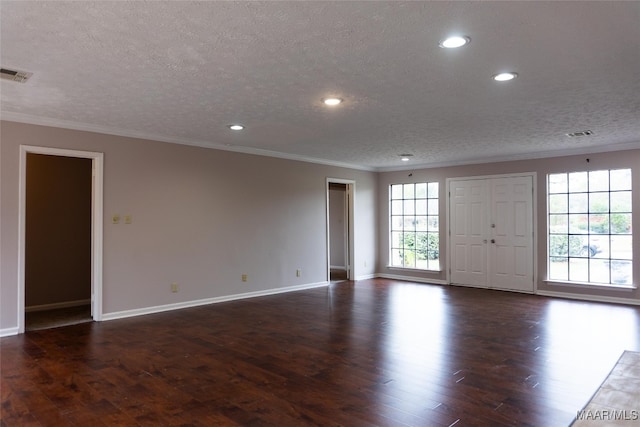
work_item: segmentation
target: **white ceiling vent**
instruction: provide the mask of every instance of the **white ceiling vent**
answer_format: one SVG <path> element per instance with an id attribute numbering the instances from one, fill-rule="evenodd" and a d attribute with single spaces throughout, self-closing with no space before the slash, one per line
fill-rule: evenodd
<path id="1" fill-rule="evenodd" d="M 566 136 L 573 137 L 578 137 L 591 136 L 594 134 L 593 131 L 589 130 L 584 130 L 586 131 L 580 131 L 566 134 L 568 135 Z"/>
<path id="2" fill-rule="evenodd" d="M 33 73 L 22 71 L 13 70 L 4 68 L 0 68 L 0 77 L 3 79 L 14 81 L 21 83 L 25 83 L 32 75 Z"/>

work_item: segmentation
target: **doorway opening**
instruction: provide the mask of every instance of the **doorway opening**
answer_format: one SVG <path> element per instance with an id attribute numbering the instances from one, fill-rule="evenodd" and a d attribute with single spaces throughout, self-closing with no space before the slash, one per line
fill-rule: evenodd
<path id="1" fill-rule="evenodd" d="M 20 159 L 20 213 L 19 288 L 18 319 L 19 333 L 29 330 L 45 329 L 101 319 L 102 223 L 102 154 L 38 147 L 21 146 Z"/>
<path id="2" fill-rule="evenodd" d="M 353 203 L 354 187 L 355 183 L 352 181 L 336 179 L 327 179 L 327 215 L 328 281 L 337 281 L 350 280 L 354 277 L 352 269 L 353 263 Z"/>

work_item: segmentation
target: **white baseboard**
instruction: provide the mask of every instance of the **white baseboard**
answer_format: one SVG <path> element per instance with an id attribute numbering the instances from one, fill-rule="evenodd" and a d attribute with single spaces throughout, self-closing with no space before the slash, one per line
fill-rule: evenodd
<path id="1" fill-rule="evenodd" d="M 355 278 L 354 280 L 362 280 L 373 279 L 380 276 L 376 275 L 378 274 L 372 273 L 374 274 L 361 275 Z"/>
<path id="2" fill-rule="evenodd" d="M 86 299 L 84 300 L 80 300 L 63 302 L 31 306 L 25 307 L 25 312 L 32 312 L 50 310 L 56 309 L 73 307 L 87 305 L 91 304 L 91 299 Z"/>
<path id="3" fill-rule="evenodd" d="M 374 276 L 376 277 L 399 280 L 424 283 L 442 285 L 448 285 L 448 281 L 437 279 L 423 278 L 419 277 L 399 275 L 383 273 L 378 273 Z"/>
<path id="4" fill-rule="evenodd" d="M 108 313 L 103 313 L 102 320 L 105 321 L 156 313 L 194 307 L 224 302 L 277 294 L 328 286 L 330 282 L 320 282 L 272 289 L 224 296 L 184 302 L 144 308 Z"/>
<path id="5" fill-rule="evenodd" d="M 15 328 L 10 328 L 0 329 L 0 337 L 3 337 L 17 335 L 19 332 L 19 328 L 17 327 L 13 327 Z"/>
<path id="6" fill-rule="evenodd" d="M 536 294 L 542 296 L 555 297 L 560 298 L 598 302 L 611 303 L 633 305 L 640 305 L 640 300 L 629 299 L 627 298 L 612 297 L 591 295 L 568 293 L 562 292 L 548 291 L 544 291 L 538 290 Z"/>

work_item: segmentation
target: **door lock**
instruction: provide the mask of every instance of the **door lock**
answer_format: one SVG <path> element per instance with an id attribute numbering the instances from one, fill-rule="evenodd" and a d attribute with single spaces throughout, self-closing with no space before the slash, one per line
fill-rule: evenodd
<path id="1" fill-rule="evenodd" d="M 495 239 L 491 239 L 491 243 L 495 243 Z"/>

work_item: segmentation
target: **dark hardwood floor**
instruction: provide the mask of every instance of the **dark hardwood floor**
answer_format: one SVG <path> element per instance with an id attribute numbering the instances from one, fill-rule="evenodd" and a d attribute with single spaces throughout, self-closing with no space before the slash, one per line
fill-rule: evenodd
<path id="1" fill-rule="evenodd" d="M 156 426 L 306 426 L 568 426 L 614 365 L 624 350 L 640 351 L 640 307 L 562 300 L 522 294 L 375 279 L 334 284 L 328 287 L 99 323 L 89 323 L 1 338 L 1 426 L 134 426 L 143 425 Z"/>

